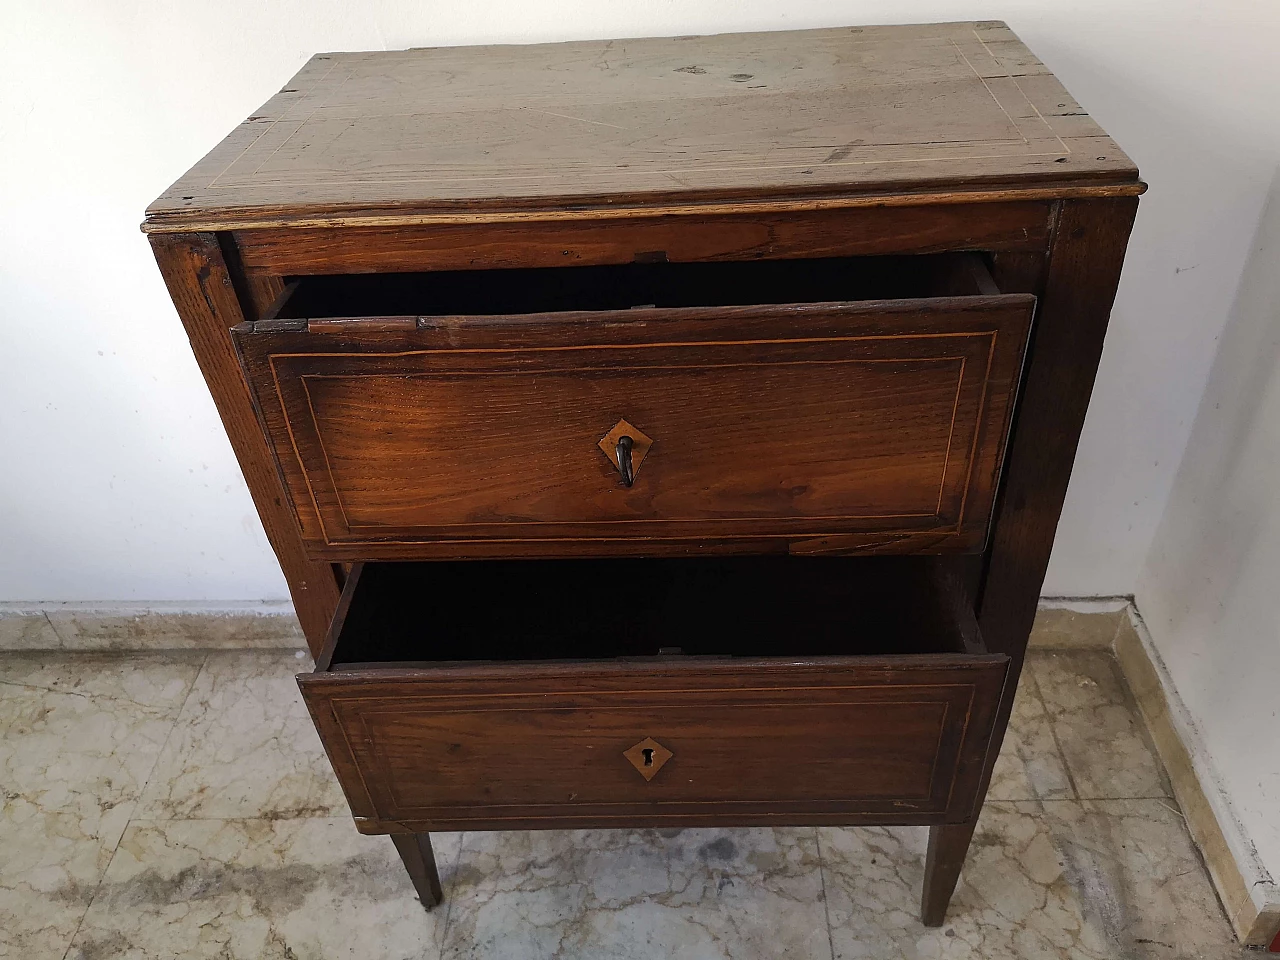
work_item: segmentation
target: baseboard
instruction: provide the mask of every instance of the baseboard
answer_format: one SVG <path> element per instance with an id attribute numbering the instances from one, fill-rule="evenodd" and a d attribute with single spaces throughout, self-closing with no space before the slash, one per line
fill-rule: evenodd
<path id="1" fill-rule="evenodd" d="M 1029 639 L 1029 647 L 1047 649 L 1111 649 L 1118 629 L 1130 605 L 1129 597 L 1045 597 L 1040 600 L 1036 618 Z"/>
<path id="2" fill-rule="evenodd" d="M 1251 946 L 1268 946 L 1280 931 L 1280 889 L 1258 858 L 1245 829 L 1236 817 L 1195 724 L 1178 694 L 1138 611 L 1130 604 L 1115 635 L 1114 652 L 1140 709 L 1164 765 L 1191 836 L 1199 848 L 1230 921 L 1241 942 Z"/>
<path id="3" fill-rule="evenodd" d="M 0 650 L 63 650 L 96 651 L 185 649 L 282 648 L 305 647 L 305 639 L 289 601 L 208 604 L 196 603 L 0 603 Z"/>

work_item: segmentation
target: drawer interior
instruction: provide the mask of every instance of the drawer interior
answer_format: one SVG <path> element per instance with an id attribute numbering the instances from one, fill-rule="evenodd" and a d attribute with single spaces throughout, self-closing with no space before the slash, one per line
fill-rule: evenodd
<path id="1" fill-rule="evenodd" d="M 318 666 L 322 670 L 503 661 L 591 660 L 654 656 L 799 658 L 854 655 L 983 653 L 972 614 L 960 598 L 949 559 L 925 557 L 758 557 L 396 562 L 356 564 L 349 579 L 340 611 Z"/>
<path id="2" fill-rule="evenodd" d="M 281 320 L 368 316 L 497 315 L 586 310 L 618 310 L 636 307 L 710 307 L 738 305 L 909 299 L 951 296 L 993 295 L 1000 293 L 978 253 L 685 263 L 654 262 L 598 266 L 417 273 L 314 276 L 296 278 L 269 316 Z"/>

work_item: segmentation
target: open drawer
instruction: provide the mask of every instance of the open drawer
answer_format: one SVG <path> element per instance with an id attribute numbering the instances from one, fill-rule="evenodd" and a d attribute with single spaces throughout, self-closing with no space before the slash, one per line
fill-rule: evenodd
<path id="1" fill-rule="evenodd" d="M 776 557 L 356 564 L 316 671 L 299 678 L 300 687 L 361 830 L 368 832 L 567 827 L 885 823 L 934 823 L 961 820 L 971 815 L 1008 658 L 984 652 L 975 623 L 936 558 L 796 558 Z"/>
<path id="2" fill-rule="evenodd" d="M 394 275 L 305 277 L 292 283 L 266 320 L 238 325 L 232 334 L 308 551 L 313 557 L 340 560 L 716 553 L 975 552 L 984 543 L 1033 306 L 1031 295 L 1000 293 L 977 254 L 932 256 L 616 266 Z"/>

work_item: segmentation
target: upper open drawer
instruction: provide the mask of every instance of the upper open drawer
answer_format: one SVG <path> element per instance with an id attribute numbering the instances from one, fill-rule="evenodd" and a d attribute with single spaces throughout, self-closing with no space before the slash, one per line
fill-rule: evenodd
<path id="1" fill-rule="evenodd" d="M 231 331 L 308 548 L 314 556 L 341 559 L 713 552 L 939 552 L 979 550 L 983 544 L 1034 299 L 1000 293 L 976 255 L 718 264 L 633 264 L 615 267 L 303 278 L 292 285 L 267 319 Z"/>

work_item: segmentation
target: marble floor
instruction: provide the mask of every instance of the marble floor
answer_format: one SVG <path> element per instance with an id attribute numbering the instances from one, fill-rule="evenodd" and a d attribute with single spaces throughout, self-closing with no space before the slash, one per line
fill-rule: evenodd
<path id="1" fill-rule="evenodd" d="M 926 930 L 916 919 L 926 833 L 919 827 L 444 834 L 435 837 L 446 903 L 424 912 L 387 838 L 358 836 L 294 687 L 293 675 L 308 664 L 297 651 L 186 651 L 170 653 L 0 653 L 0 956 L 24 960 L 132 958 L 558 958 L 1019 958 L 1215 958 L 1257 956 L 1236 945 L 1112 655 L 1104 649 L 1034 651 L 1005 748 L 946 926 Z"/>

